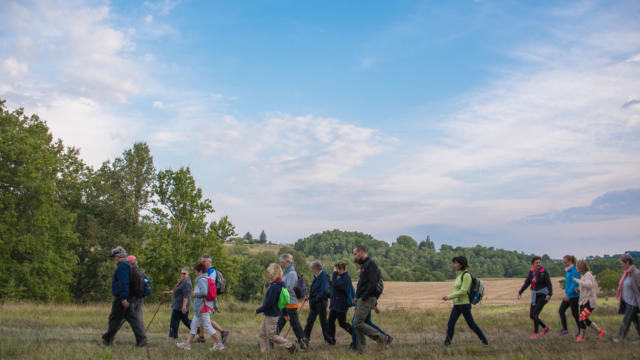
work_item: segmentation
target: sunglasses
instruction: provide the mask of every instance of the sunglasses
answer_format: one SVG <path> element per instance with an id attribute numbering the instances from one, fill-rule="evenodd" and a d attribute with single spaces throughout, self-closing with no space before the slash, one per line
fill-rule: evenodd
<path id="1" fill-rule="evenodd" d="M 181 275 L 188 275 L 188 273 L 182 272 Z"/>

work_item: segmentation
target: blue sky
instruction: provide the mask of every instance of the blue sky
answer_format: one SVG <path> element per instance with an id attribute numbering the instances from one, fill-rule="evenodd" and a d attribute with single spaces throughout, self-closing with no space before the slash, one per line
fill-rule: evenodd
<path id="1" fill-rule="evenodd" d="M 287 242 L 327 229 L 359 230 L 389 242 L 404 233 L 422 240 L 428 233 L 437 244 L 493 246 L 560 256 L 568 252 L 580 255 L 611 253 L 637 248 L 640 232 L 637 192 L 640 187 L 640 17 L 639 2 L 559 1 L 544 2 L 432 1 L 367 2 L 287 1 L 227 2 L 215 1 L 3 1 L 0 5 L 0 94 L 12 108 L 21 106 L 47 120 L 55 136 L 80 149 L 83 157 L 94 166 L 122 152 L 135 141 L 149 142 L 158 168 L 191 167 L 199 185 L 214 202 L 216 216 L 229 215 L 240 233 L 266 231 L 272 241 Z"/>

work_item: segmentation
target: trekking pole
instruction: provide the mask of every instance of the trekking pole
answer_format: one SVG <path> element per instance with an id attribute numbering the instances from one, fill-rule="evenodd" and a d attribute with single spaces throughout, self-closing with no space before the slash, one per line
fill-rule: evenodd
<path id="1" fill-rule="evenodd" d="M 164 298 L 165 297 L 161 298 L 159 303 L 156 309 L 152 318 L 147 326 L 145 330 L 145 333 L 147 333 L 151 325 L 151 324 L 155 318 L 159 310 L 161 305 L 163 304 Z"/>
<path id="2" fill-rule="evenodd" d="M 300 307 L 298 308 L 297 312 L 301 312 L 300 311 L 304 305 L 307 301 L 306 297 L 305 299 Z M 291 330 L 291 324 L 287 331 L 284 337 L 287 338 L 288 335 L 290 330 Z"/>

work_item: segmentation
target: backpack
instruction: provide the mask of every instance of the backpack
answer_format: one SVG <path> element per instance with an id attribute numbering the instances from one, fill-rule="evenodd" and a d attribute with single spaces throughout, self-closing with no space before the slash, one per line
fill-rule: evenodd
<path id="1" fill-rule="evenodd" d="M 479 279 L 473 276 L 468 272 L 464 272 L 471 276 L 472 281 L 468 293 L 469 300 L 472 305 L 477 305 L 482 299 L 484 295 L 484 290 L 485 290 L 483 282 Z"/>
<path id="2" fill-rule="evenodd" d="M 217 294 L 222 294 L 226 293 L 226 284 L 227 284 L 225 279 L 220 271 L 216 270 L 217 276 L 216 275 L 215 285 L 217 290 Z"/>
<path id="3" fill-rule="evenodd" d="M 384 289 L 384 283 L 381 272 L 379 271 L 378 275 L 378 279 L 376 285 L 376 297 L 380 298 L 379 297 L 382 293 Z"/>
<path id="4" fill-rule="evenodd" d="M 351 307 L 354 306 L 353 300 L 357 297 L 356 296 L 355 290 L 352 283 L 350 282 L 348 286 L 347 297 L 347 307 Z"/>
<path id="5" fill-rule="evenodd" d="M 282 286 L 278 300 L 278 301 L 277 305 L 280 310 L 284 309 L 290 302 L 290 296 L 289 292 L 285 286 Z"/>
<path id="6" fill-rule="evenodd" d="M 138 299 L 143 298 L 151 294 L 152 290 L 151 284 L 149 280 L 145 274 L 136 266 L 134 266 L 127 262 L 130 270 L 130 295 L 133 297 Z"/>
<path id="7" fill-rule="evenodd" d="M 294 288 L 294 291 L 296 298 L 300 299 L 305 297 L 307 292 L 307 288 L 306 283 L 303 277 L 303 275 L 298 274 L 298 277 L 297 282 Z"/>
<path id="8" fill-rule="evenodd" d="M 208 284 L 208 290 L 206 296 L 206 301 L 212 301 L 216 299 L 217 297 L 217 290 L 215 282 L 211 278 L 207 278 Z"/>

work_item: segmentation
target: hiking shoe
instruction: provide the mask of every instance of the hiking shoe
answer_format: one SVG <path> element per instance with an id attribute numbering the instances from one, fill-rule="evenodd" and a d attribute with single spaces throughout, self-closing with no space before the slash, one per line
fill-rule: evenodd
<path id="1" fill-rule="evenodd" d="M 306 350 L 308 350 L 310 347 L 309 339 L 307 338 L 302 338 L 299 343 L 300 343 L 300 348 Z"/>
<path id="2" fill-rule="evenodd" d="M 288 348 L 287 349 L 291 355 L 292 354 L 293 354 L 297 352 L 297 350 L 298 350 L 296 345 L 294 344 L 293 344 Z"/>
<path id="3" fill-rule="evenodd" d="M 381 351 L 385 349 L 388 343 L 388 340 L 389 336 L 384 336 L 382 340 L 377 343 L 377 351 Z"/>
<path id="4" fill-rule="evenodd" d="M 223 330 L 221 333 L 221 342 L 222 344 L 226 344 L 227 341 L 229 336 L 229 331 Z"/>
<path id="5" fill-rule="evenodd" d="M 196 339 L 192 342 L 195 343 L 206 343 L 206 341 L 204 337 L 200 337 Z"/>
<path id="6" fill-rule="evenodd" d="M 551 329 L 548 325 L 547 327 L 543 329 L 542 334 L 542 336 L 546 335 Z"/>
<path id="7" fill-rule="evenodd" d="M 109 340 L 105 339 L 102 339 L 102 344 L 105 346 L 110 346 L 112 344 Z"/>
<path id="8" fill-rule="evenodd" d="M 623 340 L 618 337 L 615 337 L 611 340 L 615 343 L 621 343 L 622 341 Z"/>
<path id="9" fill-rule="evenodd" d="M 388 347 L 390 346 L 393 340 L 393 337 L 390 335 L 388 335 L 388 339 L 387 346 Z"/>
<path id="10" fill-rule="evenodd" d="M 184 350 L 191 350 L 190 344 L 188 344 L 185 342 L 181 342 L 176 344 L 178 348 L 180 348 Z"/>
<path id="11" fill-rule="evenodd" d="M 539 335 L 536 333 L 532 333 L 530 337 L 528 338 L 531 339 L 538 339 Z"/>
<path id="12" fill-rule="evenodd" d="M 577 342 L 584 342 L 585 340 L 585 338 L 581 336 L 578 336 L 576 339 Z"/>
<path id="13" fill-rule="evenodd" d="M 565 336 L 569 334 L 568 330 L 563 330 L 561 331 L 556 335 L 560 337 L 562 336 Z"/>
<path id="14" fill-rule="evenodd" d="M 220 351 L 225 349 L 225 346 L 221 343 L 216 343 L 218 344 L 214 344 L 211 348 L 208 349 L 211 351 Z"/>
<path id="15" fill-rule="evenodd" d="M 606 333 L 605 330 L 601 330 L 598 334 L 598 338 L 599 340 L 603 339 Z"/>
<path id="16" fill-rule="evenodd" d="M 135 345 L 138 347 L 143 347 L 147 345 L 148 344 L 147 340 L 144 341 Z"/>
<path id="17" fill-rule="evenodd" d="M 489 347 L 489 343 L 487 342 L 483 342 L 482 345 L 484 347 Z"/>
<path id="18" fill-rule="evenodd" d="M 445 340 L 443 344 L 443 346 L 447 347 L 451 345 L 451 342 L 449 340 Z"/>

